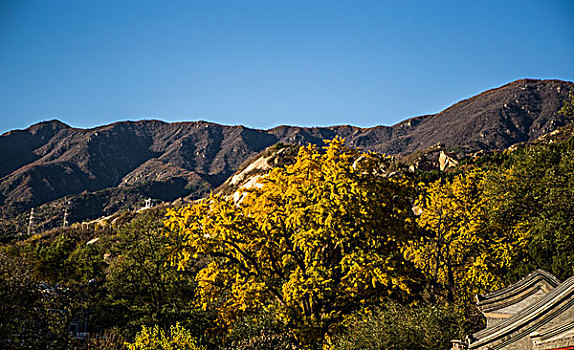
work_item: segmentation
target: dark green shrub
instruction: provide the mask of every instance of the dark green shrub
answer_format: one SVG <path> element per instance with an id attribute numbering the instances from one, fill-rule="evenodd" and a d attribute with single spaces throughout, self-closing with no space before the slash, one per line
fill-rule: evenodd
<path id="1" fill-rule="evenodd" d="M 345 330 L 333 339 L 334 348 L 340 350 L 431 350 L 450 349 L 451 345 L 450 340 L 458 338 L 459 326 L 457 322 L 459 318 L 453 310 L 444 307 L 426 306 L 411 308 L 392 303 L 356 314 L 348 320 Z"/>

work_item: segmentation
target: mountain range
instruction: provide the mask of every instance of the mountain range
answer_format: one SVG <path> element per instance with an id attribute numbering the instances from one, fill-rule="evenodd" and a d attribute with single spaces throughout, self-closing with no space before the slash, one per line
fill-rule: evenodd
<path id="1" fill-rule="evenodd" d="M 203 121 L 170 123 L 155 120 L 125 121 L 89 129 L 74 128 L 57 120 L 42 122 L 23 130 L 13 130 L 0 136 L 0 205 L 2 224 L 0 228 L 4 234 L 23 230 L 23 221 L 30 209 L 34 208 L 37 225 L 54 226 L 62 222 L 65 208 L 70 222 L 92 219 L 125 208 L 137 206 L 147 197 L 160 201 L 172 201 L 180 197 L 199 198 L 220 185 L 240 168 L 241 164 L 268 147 L 278 143 L 303 145 L 309 143 L 322 144 L 323 140 L 339 136 L 344 138 L 349 146 L 394 155 L 404 155 L 423 150 L 440 143 L 447 149 L 463 153 L 504 149 L 516 144 L 534 140 L 568 123 L 568 119 L 558 113 L 569 92 L 574 90 L 574 83 L 565 81 L 522 79 L 483 93 L 457 103 L 438 114 L 415 117 L 392 126 L 380 126 L 365 128 L 346 125 L 323 127 L 280 126 L 267 130 L 252 129 L 242 126 L 227 126 Z"/>

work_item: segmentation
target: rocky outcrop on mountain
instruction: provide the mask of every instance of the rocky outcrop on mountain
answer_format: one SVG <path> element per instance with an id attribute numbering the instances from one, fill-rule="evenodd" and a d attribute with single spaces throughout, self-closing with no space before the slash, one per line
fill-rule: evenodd
<path id="1" fill-rule="evenodd" d="M 439 163 L 439 170 L 441 171 L 445 171 L 458 165 L 457 153 L 451 152 L 450 154 L 443 151 L 441 151 L 439 155 L 438 161 Z"/>
<path id="2" fill-rule="evenodd" d="M 237 172 L 230 177 L 220 186 L 216 189 L 215 193 L 226 196 L 231 196 L 237 203 L 241 198 L 241 189 L 248 189 L 257 186 L 261 177 L 265 176 L 272 168 L 289 165 L 294 163 L 300 146 L 277 143 L 245 161 Z"/>
<path id="3" fill-rule="evenodd" d="M 14 130 L 0 136 L 0 216 L 4 221 L 22 214 L 34 207 L 48 207 L 52 203 L 65 203 L 62 198 L 82 198 L 99 203 L 75 218 L 79 220 L 94 218 L 126 205 L 135 205 L 147 197 L 163 201 L 171 201 L 179 197 L 197 198 L 222 184 L 248 159 L 276 143 L 295 144 L 321 143 L 336 136 L 344 137 L 349 146 L 395 155 L 404 155 L 427 149 L 439 143 L 443 145 L 445 167 L 457 160 L 451 152 L 464 153 L 505 148 L 517 143 L 533 140 L 553 131 L 569 122 L 558 111 L 570 90 L 574 90 L 574 83 L 555 80 L 520 80 L 460 102 L 437 114 L 413 118 L 389 127 L 360 128 L 346 125 L 341 126 L 306 128 L 290 126 L 281 126 L 268 130 L 259 130 L 238 126 L 227 126 L 206 122 L 167 123 L 153 120 L 120 122 L 91 129 L 77 129 L 56 120 L 39 123 L 24 130 Z M 55 207 L 62 209 L 63 204 Z"/>

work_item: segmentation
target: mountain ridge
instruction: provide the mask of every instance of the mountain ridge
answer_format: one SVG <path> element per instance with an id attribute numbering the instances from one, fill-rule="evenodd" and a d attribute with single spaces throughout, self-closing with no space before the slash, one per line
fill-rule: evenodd
<path id="1" fill-rule="evenodd" d="M 69 196 L 77 196 L 83 193 L 113 193 L 108 202 L 96 194 L 103 207 L 116 208 L 121 206 L 112 203 L 119 198 L 138 198 L 151 197 L 159 200 L 170 201 L 180 197 L 198 197 L 219 186 L 238 169 L 244 161 L 275 143 L 298 144 L 322 144 L 323 140 L 339 136 L 345 138 L 347 145 L 392 155 L 412 153 L 442 143 L 448 149 L 456 149 L 468 153 L 481 150 L 503 149 L 518 143 L 533 140 L 566 124 L 568 120 L 557 113 L 569 91 L 574 90 L 574 83 L 565 81 L 521 79 L 458 102 L 436 114 L 413 117 L 391 126 L 357 127 L 349 125 L 335 125 L 327 127 L 301 127 L 282 125 L 266 130 L 250 128 L 240 125 L 229 126 L 205 121 L 168 123 L 158 120 L 122 121 L 87 129 L 75 128 L 58 120 L 40 122 L 22 130 L 13 130 L 0 135 L 0 208 L 4 219 L 16 216 L 30 209 Z M 95 208 L 93 215 L 97 217 L 108 213 L 103 209 Z M 89 217 L 87 213 L 71 219 L 82 220 Z"/>

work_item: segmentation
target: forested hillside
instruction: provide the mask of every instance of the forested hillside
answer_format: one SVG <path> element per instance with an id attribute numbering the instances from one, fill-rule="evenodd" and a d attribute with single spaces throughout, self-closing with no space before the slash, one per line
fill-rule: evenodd
<path id="1" fill-rule="evenodd" d="M 31 235 L 5 237 L 0 248 L 0 331 L 2 348 L 42 348 L 131 349 L 160 348 L 160 344 L 191 349 L 450 349 L 450 342 L 483 328 L 485 321 L 474 305 L 474 296 L 514 282 L 536 268 L 546 269 L 561 279 L 574 275 L 574 146 L 574 128 L 569 125 L 541 139 L 506 150 L 463 158 L 447 171 L 388 172 L 390 157 L 348 147 L 340 137 L 328 140 L 325 147 L 311 145 L 300 148 L 292 160 L 274 167 L 253 186 L 232 197 L 213 195 L 192 205 L 155 207 L 137 212 L 125 211 L 91 225 L 78 224 Z M 561 110 L 568 119 L 574 117 L 572 100 Z"/>

